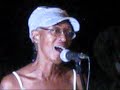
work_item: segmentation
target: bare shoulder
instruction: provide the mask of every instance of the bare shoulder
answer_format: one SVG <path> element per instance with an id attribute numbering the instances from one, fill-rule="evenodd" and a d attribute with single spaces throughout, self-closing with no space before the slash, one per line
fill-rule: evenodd
<path id="1" fill-rule="evenodd" d="M 0 83 L 0 90 L 9 90 L 16 89 L 20 89 L 20 87 L 18 81 L 15 76 L 11 73 L 12 74 L 9 74 L 3 77 Z M 20 77 L 21 75 L 24 76 L 24 74 L 28 69 L 25 68 L 27 67 L 24 67 L 14 72 L 18 72 L 16 73 L 19 74 Z M 21 74 L 21 72 L 22 72 L 22 73 Z"/>
<path id="2" fill-rule="evenodd" d="M 83 90 L 82 81 L 81 81 L 81 77 L 79 76 L 79 74 L 76 73 L 75 69 L 71 69 L 71 70 L 69 70 L 67 74 L 69 75 L 70 78 L 70 81 L 72 85 L 76 82 L 76 85 L 77 85 L 77 90 Z M 76 81 L 74 82 L 75 77 L 76 77 Z M 75 70 L 75 73 L 74 73 Z M 76 75 L 76 76 L 73 76 Z M 76 73 L 76 74 L 75 73 Z"/>
<path id="3" fill-rule="evenodd" d="M 0 83 L 0 90 L 11 89 L 15 86 L 12 85 L 15 85 L 15 76 L 14 78 L 13 74 L 8 74 L 10 75 L 5 75 L 7 76 L 3 77 Z"/>
<path id="4" fill-rule="evenodd" d="M 77 74 L 76 77 L 77 86 L 78 90 L 83 90 L 82 81 L 81 77 Z"/>
<path id="5" fill-rule="evenodd" d="M 75 69 L 72 69 L 70 72 L 71 72 L 71 82 L 72 84 L 76 82 L 76 85 L 77 85 L 77 90 L 83 90 L 83 87 L 82 87 L 81 77 L 79 76 L 79 74 L 77 74 Z M 74 79 L 77 80 L 74 82 Z M 77 78 L 75 79 L 75 77 Z M 76 76 L 73 76 L 76 75 Z M 75 71 L 75 73 L 74 72 Z M 76 73 L 76 74 L 75 73 Z"/>

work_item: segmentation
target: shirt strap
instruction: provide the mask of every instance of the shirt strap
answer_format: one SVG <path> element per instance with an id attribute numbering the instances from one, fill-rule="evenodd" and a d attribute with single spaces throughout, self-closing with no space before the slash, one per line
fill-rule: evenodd
<path id="1" fill-rule="evenodd" d="M 19 75 L 18 76 L 17 72 L 14 71 L 12 72 L 13 74 L 16 78 L 18 82 L 21 89 L 22 90 L 24 90 L 22 82 Z"/>
<path id="2" fill-rule="evenodd" d="M 76 72 L 74 68 L 73 71 L 73 90 L 76 90 Z"/>

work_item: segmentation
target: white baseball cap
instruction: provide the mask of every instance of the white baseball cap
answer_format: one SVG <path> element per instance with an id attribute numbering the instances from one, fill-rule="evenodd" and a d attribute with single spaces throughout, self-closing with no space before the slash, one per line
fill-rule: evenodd
<path id="1" fill-rule="evenodd" d="M 74 31 L 76 32 L 80 30 L 80 25 L 78 21 L 74 18 L 73 17 L 69 17 L 69 16 L 66 11 L 56 7 L 38 6 L 40 7 L 38 7 L 33 11 L 28 20 L 29 34 L 30 39 L 31 37 L 31 31 L 34 30 L 39 27 L 46 27 L 54 25 L 65 20 L 69 20 L 69 22 L 70 22 L 72 26 Z"/>

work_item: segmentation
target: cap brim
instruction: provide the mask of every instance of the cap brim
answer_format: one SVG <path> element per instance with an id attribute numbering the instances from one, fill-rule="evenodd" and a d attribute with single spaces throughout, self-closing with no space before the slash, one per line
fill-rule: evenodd
<path id="1" fill-rule="evenodd" d="M 53 18 L 47 21 L 46 27 L 47 26 L 51 26 L 61 22 L 65 20 L 69 20 L 75 32 L 76 32 L 80 30 L 80 24 L 79 23 L 75 18 L 71 17 L 64 17 L 60 18 Z"/>

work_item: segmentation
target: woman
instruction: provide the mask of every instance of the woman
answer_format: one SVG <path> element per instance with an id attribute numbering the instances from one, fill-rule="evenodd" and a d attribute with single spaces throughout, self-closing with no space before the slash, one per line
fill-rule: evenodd
<path id="1" fill-rule="evenodd" d="M 74 69 L 72 70 L 66 67 L 62 64 L 62 60 L 60 58 L 60 54 L 63 49 L 63 48 L 67 48 L 69 47 L 71 43 L 73 38 L 75 38 L 75 32 L 79 31 L 80 26 L 77 20 L 74 18 L 68 16 L 67 12 L 59 8 L 54 7 L 50 7 L 40 6 L 35 9 L 30 16 L 28 22 L 29 30 L 29 34 L 30 38 L 34 44 L 35 48 L 37 52 L 36 58 L 35 58 L 34 62 L 33 62 L 26 66 L 6 76 L 2 79 L 0 89 L 4 90 L 9 89 L 27 89 L 25 90 L 34 89 L 45 90 L 49 89 L 54 90 L 62 90 L 64 89 L 73 90 L 79 89 L 77 90 L 82 90 L 81 80 L 80 78 L 76 73 Z"/>

